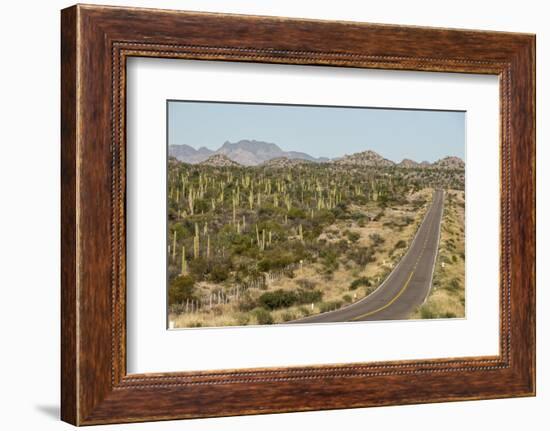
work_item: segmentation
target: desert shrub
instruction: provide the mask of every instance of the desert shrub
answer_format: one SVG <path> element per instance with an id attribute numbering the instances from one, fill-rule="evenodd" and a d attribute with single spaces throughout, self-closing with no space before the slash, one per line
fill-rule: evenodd
<path id="1" fill-rule="evenodd" d="M 406 216 L 405 218 L 404 216 L 403 222 L 405 226 L 410 225 L 412 222 L 413 224 L 414 219 L 412 217 Z"/>
<path id="2" fill-rule="evenodd" d="M 358 265 L 364 266 L 366 264 L 374 261 L 374 253 L 372 249 L 365 247 L 354 247 L 347 253 L 347 257 Z"/>
<path id="3" fill-rule="evenodd" d="M 322 291 L 318 290 L 298 290 L 296 293 L 296 303 L 301 304 L 313 303 L 317 302 L 321 300 L 323 295 Z"/>
<path id="4" fill-rule="evenodd" d="M 461 284 L 459 280 L 457 278 L 453 278 L 450 282 L 450 288 L 455 291 L 460 289 L 461 288 Z"/>
<path id="5" fill-rule="evenodd" d="M 351 303 L 352 301 L 352 297 L 349 295 L 347 294 L 342 297 L 343 301 L 347 303 Z"/>
<path id="6" fill-rule="evenodd" d="M 210 202 L 204 199 L 196 199 L 194 203 L 194 209 L 195 213 L 197 213 L 208 212 L 210 208 Z"/>
<path id="7" fill-rule="evenodd" d="M 189 275 L 176 277 L 170 284 L 169 291 L 169 303 L 171 304 L 182 303 L 188 300 L 192 300 L 196 299 L 195 296 L 195 287 L 194 289 L 195 279 Z"/>
<path id="8" fill-rule="evenodd" d="M 273 270 L 283 268 L 295 262 L 295 257 L 291 252 L 283 253 L 279 250 L 271 250 L 264 252 L 264 258 L 258 262 L 258 270 L 266 272 Z"/>
<path id="9" fill-rule="evenodd" d="M 250 315 L 247 313 L 238 313 L 236 317 L 237 324 L 240 326 L 243 326 L 248 325 L 248 324 L 250 320 Z"/>
<path id="10" fill-rule="evenodd" d="M 304 316 L 309 316 L 311 314 L 311 310 L 307 307 L 306 307 L 303 306 L 298 309 L 300 313 Z"/>
<path id="11" fill-rule="evenodd" d="M 281 319 L 285 322 L 286 322 L 297 319 L 296 318 L 296 316 L 294 313 L 288 312 L 286 312 L 281 315 Z"/>
<path id="12" fill-rule="evenodd" d="M 361 286 L 370 287 L 373 285 L 368 277 L 361 277 L 352 281 L 349 287 L 350 290 L 355 290 Z"/>
<path id="13" fill-rule="evenodd" d="M 383 217 L 385 213 L 384 210 L 383 210 L 376 214 L 376 215 L 373 219 L 374 221 L 378 221 Z M 372 234 L 375 235 L 377 234 Z"/>
<path id="14" fill-rule="evenodd" d="M 294 292 L 278 289 L 278 290 L 270 292 L 263 293 L 259 298 L 259 304 L 266 309 L 271 310 L 282 308 L 286 308 L 291 306 L 297 302 L 297 296 Z"/>
<path id="15" fill-rule="evenodd" d="M 421 318 L 424 319 L 432 319 L 437 317 L 435 313 L 433 312 L 429 306 L 425 305 L 423 305 L 420 310 Z"/>
<path id="16" fill-rule="evenodd" d="M 210 279 L 214 282 L 222 282 L 228 279 L 230 274 L 230 269 L 229 265 L 220 263 L 220 264 L 213 265 L 210 271 Z"/>
<path id="17" fill-rule="evenodd" d="M 192 321 L 194 322 L 190 322 L 187 326 L 191 328 L 199 328 L 203 326 L 202 322 L 196 321 Z"/>
<path id="18" fill-rule="evenodd" d="M 310 280 L 304 279 L 299 279 L 295 281 L 299 287 L 303 289 L 311 290 L 318 284 Z"/>
<path id="19" fill-rule="evenodd" d="M 260 325 L 269 324 L 273 324 L 274 322 L 273 318 L 270 312 L 267 310 L 263 308 L 257 308 L 253 310 L 253 314 Z"/>
<path id="20" fill-rule="evenodd" d="M 241 311 L 245 312 L 250 311 L 257 307 L 258 303 L 256 299 L 254 299 L 248 292 L 241 296 L 241 297 L 238 303 L 238 309 Z"/>
<path id="21" fill-rule="evenodd" d="M 334 214 L 331 211 L 327 210 L 321 210 L 314 213 L 314 222 L 322 224 L 329 225 L 333 224 L 336 218 Z"/>
<path id="22" fill-rule="evenodd" d="M 405 248 L 406 246 L 406 242 L 404 240 L 400 240 L 395 244 L 394 248 L 397 249 Z"/>
<path id="23" fill-rule="evenodd" d="M 258 303 L 264 308 L 268 310 L 272 310 L 289 307 L 296 304 L 302 304 L 315 303 L 321 301 L 322 297 L 322 292 L 318 290 L 307 290 L 299 289 L 296 291 L 287 291 L 280 289 L 275 291 L 263 293 L 259 298 Z"/>
<path id="24" fill-rule="evenodd" d="M 209 265 L 206 259 L 202 257 L 197 258 L 189 260 L 188 264 L 189 270 L 195 277 L 198 280 L 202 280 L 207 273 Z"/>
<path id="25" fill-rule="evenodd" d="M 323 268 L 325 273 L 331 273 L 338 269 L 339 265 L 338 258 L 338 254 L 334 248 L 328 248 L 330 249 L 325 249 L 320 252 L 320 257 L 322 261 Z"/>
<path id="26" fill-rule="evenodd" d="M 353 242 L 351 243 L 356 243 L 360 238 L 361 237 L 359 233 L 350 231 L 346 231 L 346 235 L 349 241 Z"/>
<path id="27" fill-rule="evenodd" d="M 297 208 L 291 208 L 288 212 L 287 214 L 289 219 L 305 219 L 307 216 L 306 212 L 304 210 Z"/>
<path id="28" fill-rule="evenodd" d="M 374 244 L 375 246 L 383 244 L 385 241 L 385 240 L 380 234 L 376 233 L 373 233 L 369 235 L 369 237 Z"/>
<path id="29" fill-rule="evenodd" d="M 324 302 L 320 304 L 319 308 L 322 313 L 325 312 L 336 310 L 342 307 L 343 303 L 344 302 L 336 300 L 334 301 Z"/>
<path id="30" fill-rule="evenodd" d="M 270 205 L 261 205 L 263 206 L 258 209 L 258 216 L 262 218 L 271 218 L 275 216 L 278 212 L 277 208 L 274 207 Z"/>

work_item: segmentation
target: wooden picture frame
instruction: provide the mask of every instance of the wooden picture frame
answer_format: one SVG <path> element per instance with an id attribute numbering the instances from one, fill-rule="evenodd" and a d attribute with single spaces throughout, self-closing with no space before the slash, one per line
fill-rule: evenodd
<path id="1" fill-rule="evenodd" d="M 81 425 L 360 407 L 525 396 L 535 395 L 535 35 L 263 17 L 78 5 L 62 11 L 61 41 L 62 235 L 61 417 L 65 422 Z M 125 64 L 130 56 L 334 66 L 361 68 L 491 74 L 500 76 L 501 186 L 500 355 L 492 357 L 469 357 L 372 363 L 130 375 L 126 373 L 125 270 Z"/>

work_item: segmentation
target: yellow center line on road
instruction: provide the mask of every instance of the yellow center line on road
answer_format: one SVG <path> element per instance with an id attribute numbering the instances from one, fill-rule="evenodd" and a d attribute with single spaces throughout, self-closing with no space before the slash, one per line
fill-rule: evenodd
<path id="1" fill-rule="evenodd" d="M 404 293 L 408 286 L 415 272 L 419 262 L 424 253 L 429 239 L 428 235 L 425 241 L 421 252 L 416 260 L 412 270 L 404 285 L 394 298 L 392 298 L 389 302 L 382 306 L 372 311 L 363 314 L 351 319 L 352 321 L 359 320 L 366 317 L 370 316 L 384 310 L 390 306 Z M 431 231 L 431 225 L 430 228 Z"/>

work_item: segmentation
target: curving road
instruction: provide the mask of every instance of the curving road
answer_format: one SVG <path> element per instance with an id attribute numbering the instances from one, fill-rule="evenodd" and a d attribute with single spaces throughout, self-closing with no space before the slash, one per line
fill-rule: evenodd
<path id="1" fill-rule="evenodd" d="M 440 230 L 444 201 L 444 194 L 442 190 L 438 190 L 434 192 L 431 206 L 418 229 L 412 243 L 407 252 L 385 280 L 373 293 L 361 300 L 335 311 L 320 314 L 297 320 L 291 323 L 316 323 L 377 320 L 393 320 L 406 319 L 419 305 L 423 303 L 430 290 L 439 243 Z"/>

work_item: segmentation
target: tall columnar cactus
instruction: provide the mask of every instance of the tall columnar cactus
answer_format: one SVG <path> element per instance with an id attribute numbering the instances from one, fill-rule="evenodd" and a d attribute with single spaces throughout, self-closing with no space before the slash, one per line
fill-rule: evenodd
<path id="1" fill-rule="evenodd" d="M 260 239 L 258 226 L 256 223 L 255 230 L 256 228 L 256 232 L 257 244 L 259 248 L 260 246 Z"/>
<path id="2" fill-rule="evenodd" d="M 194 238 L 194 258 L 197 259 L 199 258 L 199 252 L 200 242 L 199 237 L 197 234 Z"/>
<path id="3" fill-rule="evenodd" d="M 191 216 L 192 215 L 194 214 L 194 203 L 193 190 L 194 189 L 190 188 L 188 196 L 188 203 Z"/>
<path id="4" fill-rule="evenodd" d="M 172 260 L 175 260 L 176 256 L 177 244 L 177 231 L 174 231 L 173 236 L 172 254 Z"/>
<path id="5" fill-rule="evenodd" d="M 206 256 L 208 260 L 210 257 L 210 235 L 208 235 L 207 238 L 207 243 Z"/>
<path id="6" fill-rule="evenodd" d="M 242 217 L 242 229 L 245 230 L 246 228 L 246 219 L 244 214 Z"/>
<path id="7" fill-rule="evenodd" d="M 181 275 L 186 275 L 188 271 L 187 268 L 186 254 L 185 250 L 185 246 L 182 246 L 182 252 L 181 271 Z"/>
<path id="8" fill-rule="evenodd" d="M 302 224 L 300 224 L 299 227 L 299 235 L 300 241 L 304 241 L 303 235 L 303 231 Z"/>

